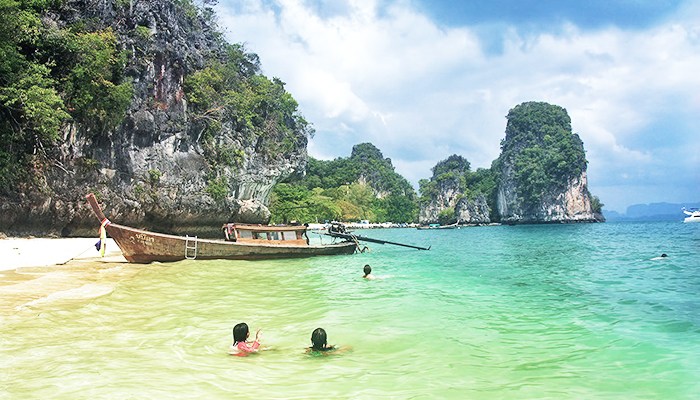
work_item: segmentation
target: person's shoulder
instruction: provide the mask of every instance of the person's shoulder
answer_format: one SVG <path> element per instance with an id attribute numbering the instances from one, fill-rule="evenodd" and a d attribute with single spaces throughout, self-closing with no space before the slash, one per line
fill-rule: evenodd
<path id="1" fill-rule="evenodd" d="M 338 345 L 334 345 L 331 350 L 330 350 L 325 354 L 340 354 L 345 353 L 352 350 L 351 346 L 344 345 L 340 346 Z"/>
<path id="2" fill-rule="evenodd" d="M 311 354 L 324 355 L 333 353 L 340 349 L 336 346 L 335 345 L 331 345 L 320 349 L 318 349 L 311 347 L 306 348 L 305 351 L 307 354 Z"/>

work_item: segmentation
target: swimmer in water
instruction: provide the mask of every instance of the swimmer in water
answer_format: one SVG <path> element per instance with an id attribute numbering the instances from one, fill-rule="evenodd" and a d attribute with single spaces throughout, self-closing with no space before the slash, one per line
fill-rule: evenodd
<path id="1" fill-rule="evenodd" d="M 661 256 L 652 258 L 651 260 L 661 260 L 666 258 L 669 256 L 665 253 L 662 253 Z"/>
<path id="2" fill-rule="evenodd" d="M 311 339 L 312 346 L 307 349 L 307 352 L 314 352 L 312 351 L 321 352 L 325 352 L 337 350 L 336 346 L 327 344 L 327 336 L 326 331 L 322 328 L 317 328 L 312 332 Z"/>
<path id="3" fill-rule="evenodd" d="M 365 264 L 363 271 L 364 271 L 364 275 L 363 278 L 365 279 L 372 280 L 376 278 L 371 273 L 372 270 L 369 264 L 367 264 L 366 266 Z"/>
<path id="4" fill-rule="evenodd" d="M 247 340 L 250 334 L 248 326 L 246 323 L 239 323 L 233 327 L 233 344 L 229 350 L 229 354 L 237 356 L 246 356 L 251 353 L 257 353 L 260 346 L 259 338 L 260 336 L 260 329 L 256 333 L 255 340 L 251 345 Z"/>

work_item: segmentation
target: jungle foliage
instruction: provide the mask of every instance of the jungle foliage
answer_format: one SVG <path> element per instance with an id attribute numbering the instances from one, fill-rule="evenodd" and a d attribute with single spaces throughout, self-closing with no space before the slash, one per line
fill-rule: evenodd
<path id="1" fill-rule="evenodd" d="M 211 59 L 207 67 L 190 75 L 185 79 L 184 86 L 187 99 L 193 113 L 193 118 L 198 124 L 205 142 L 210 142 L 226 123 L 233 131 L 241 133 L 243 137 L 254 138 L 258 142 L 255 149 L 269 156 L 274 156 L 281 152 L 288 152 L 300 145 L 306 145 L 307 136 L 314 134 L 311 126 L 298 111 L 298 103 L 284 88 L 285 84 L 277 78 L 270 79 L 262 75 L 258 56 L 254 53 L 248 52 L 243 45 L 223 43 L 225 55 L 219 59 Z"/>
<path id="2" fill-rule="evenodd" d="M 381 152 L 371 143 L 363 143 L 354 146 L 350 157 L 326 161 L 309 158 L 306 174 L 303 178 L 276 185 L 272 194 L 270 206 L 274 223 L 287 222 L 293 220 L 304 222 L 321 222 L 325 220 L 357 221 L 365 219 L 374 222 L 414 222 L 417 218 L 417 198 L 414 190 L 407 180 L 396 173 L 390 159 L 384 158 Z"/>
<path id="3" fill-rule="evenodd" d="M 41 15 L 59 6 L 61 2 L 57 0 L 0 0 L 0 191 L 4 192 L 16 185 L 31 182 L 35 172 L 41 169 L 61 135 L 61 128 L 68 123 L 82 124 L 87 130 L 99 134 L 121 122 L 132 97 L 132 85 L 124 76 L 125 54 L 119 50 L 114 32 L 110 28 L 87 30 L 85 23 L 62 27 L 42 22 Z"/>

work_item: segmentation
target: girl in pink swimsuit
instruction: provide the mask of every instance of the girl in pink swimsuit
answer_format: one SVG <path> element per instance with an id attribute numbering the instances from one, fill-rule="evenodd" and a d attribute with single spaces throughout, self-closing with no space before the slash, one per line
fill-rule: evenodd
<path id="1" fill-rule="evenodd" d="M 247 340 L 250 334 L 248 326 L 246 323 L 239 323 L 233 327 L 233 344 L 229 350 L 229 354 L 237 356 L 247 356 L 248 354 L 257 352 L 260 345 L 259 341 L 260 329 L 256 333 L 255 340 L 251 345 Z"/>

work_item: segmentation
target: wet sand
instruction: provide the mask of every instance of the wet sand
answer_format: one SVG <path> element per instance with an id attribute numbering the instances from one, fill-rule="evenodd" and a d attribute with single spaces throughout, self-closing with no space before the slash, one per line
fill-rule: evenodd
<path id="1" fill-rule="evenodd" d="M 91 299 L 111 293 L 116 282 L 127 276 L 133 276 L 137 270 L 130 268 L 117 245 L 112 239 L 107 239 L 106 255 L 102 258 L 94 246 L 98 239 L 94 238 L 9 238 L 0 240 L 0 317 L 31 309 L 39 308 L 46 304 L 58 301 Z"/>

